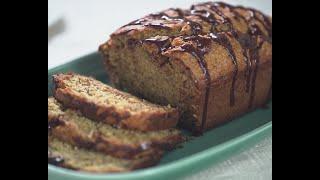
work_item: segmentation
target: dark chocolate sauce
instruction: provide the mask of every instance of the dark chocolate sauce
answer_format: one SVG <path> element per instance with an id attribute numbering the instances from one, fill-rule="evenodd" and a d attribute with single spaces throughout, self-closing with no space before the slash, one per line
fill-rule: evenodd
<path id="1" fill-rule="evenodd" d="M 249 104 L 248 108 L 251 109 L 252 107 L 255 96 L 256 84 L 256 78 L 258 73 L 260 60 L 259 53 L 259 51 L 262 46 L 264 41 L 270 41 L 270 38 L 265 36 L 261 29 L 258 26 L 254 21 L 259 19 L 260 18 L 256 17 L 255 11 L 251 10 L 250 11 L 250 18 L 247 18 L 243 17 L 246 21 L 248 24 L 248 34 L 252 36 L 251 38 L 247 38 L 245 42 L 246 43 L 241 44 L 243 48 L 248 50 L 249 54 L 249 64 L 251 65 L 249 71 L 249 75 L 247 78 L 246 92 L 249 92 L 250 94 L 249 100 Z M 263 40 L 258 45 L 258 42 L 257 42 L 259 38 Z M 264 23 L 260 22 L 261 24 L 265 26 L 266 30 L 267 29 L 266 25 Z M 239 8 L 243 8 L 241 7 L 236 7 Z"/>
<path id="2" fill-rule="evenodd" d="M 136 20 L 132 22 L 131 22 L 128 24 L 124 26 L 131 25 L 140 25 L 144 23 L 145 21 L 146 23 L 146 19 L 139 19 L 137 20 Z"/>
<path id="3" fill-rule="evenodd" d="M 230 18 L 229 18 L 226 16 L 225 15 L 219 8 L 219 4 L 215 3 L 211 6 L 210 5 L 210 9 L 219 15 L 222 19 L 223 23 L 227 22 L 228 23 L 231 25 L 232 25 Z"/>
<path id="4" fill-rule="evenodd" d="M 191 28 L 191 30 L 193 35 L 198 34 L 200 34 L 202 31 L 202 26 L 200 24 L 186 19 L 187 23 Z"/>
<path id="5" fill-rule="evenodd" d="M 210 89 L 210 85 L 211 79 L 204 57 L 208 49 L 207 48 L 211 42 L 210 38 L 206 38 L 198 36 L 198 35 L 202 33 L 202 27 L 200 24 L 190 20 L 184 17 L 184 13 L 179 9 L 169 9 L 177 12 L 178 16 L 173 17 L 169 17 L 167 14 L 163 13 L 152 14 L 151 16 L 155 18 L 159 18 L 167 20 L 175 20 L 185 22 L 190 26 L 192 34 L 193 35 L 185 38 L 183 39 L 187 41 L 192 41 L 196 42 L 196 47 L 195 47 L 191 44 L 186 44 L 181 47 L 181 51 L 190 53 L 190 54 L 196 58 L 205 78 L 205 82 L 206 86 L 205 89 L 204 106 L 203 104 L 204 109 L 202 113 L 202 129 L 203 129 L 206 121 L 207 113 L 207 109 Z M 143 41 L 151 43 L 156 44 L 161 53 L 162 52 L 164 51 L 169 47 L 165 46 L 168 44 L 167 40 L 162 40 L 151 38 Z"/>
<path id="6" fill-rule="evenodd" d="M 204 109 L 202 115 L 202 128 L 203 130 L 206 123 L 207 114 L 207 110 L 210 87 L 211 78 L 207 68 L 207 66 L 204 60 L 204 54 L 207 52 L 203 49 L 207 49 L 209 45 L 202 40 L 205 39 L 198 36 L 196 36 L 197 38 L 191 36 L 191 39 L 196 41 L 199 51 L 196 51 L 191 44 L 181 48 L 186 52 L 188 52 L 191 54 L 197 59 L 200 66 L 206 78 L 206 88 L 204 105 Z M 233 75 L 233 79 L 230 94 L 230 105 L 234 107 L 235 101 L 235 88 L 238 72 L 238 62 L 234 51 L 228 37 L 219 35 L 218 37 L 212 33 L 210 34 L 211 40 L 216 42 L 227 50 L 229 55 L 230 56 L 235 67 Z M 214 27 L 215 25 L 227 22 L 231 25 L 231 20 L 224 15 L 218 8 L 214 7 L 210 8 L 222 18 L 222 22 L 218 22 L 214 15 L 208 11 L 202 10 L 196 10 L 194 5 L 190 13 L 197 16 L 203 20 L 209 23 Z M 200 34 L 200 29 L 199 27 L 195 33 L 196 27 L 192 26 L 191 27 L 193 34 Z"/>
<path id="7" fill-rule="evenodd" d="M 250 24 L 251 19 L 249 21 L 243 16 L 241 14 L 234 10 L 236 7 L 227 4 L 222 2 L 221 2 L 214 3 L 215 6 L 219 6 L 223 8 L 228 8 L 230 11 L 232 13 L 236 16 L 234 17 L 242 18 L 248 23 L 249 27 L 248 32 L 249 30 L 248 34 L 246 34 L 234 33 L 235 37 L 241 46 L 242 48 L 242 53 L 244 57 L 244 59 L 246 63 L 246 74 L 245 72 L 246 78 L 246 92 L 248 93 L 250 92 L 250 88 L 252 73 L 253 69 L 252 68 L 252 63 L 251 58 L 248 57 L 247 52 L 250 52 L 250 49 L 254 47 L 252 39 L 249 35 L 259 35 L 263 32 L 258 28 L 258 26 L 252 23 Z M 251 18 L 254 18 L 252 15 Z M 230 19 L 229 22 L 231 22 Z"/>
<path id="8" fill-rule="evenodd" d="M 207 52 L 211 42 L 215 42 L 224 47 L 227 51 L 234 65 L 233 78 L 230 94 L 230 106 L 235 106 L 235 87 L 238 76 L 238 61 L 228 36 L 233 35 L 242 47 L 242 52 L 246 66 L 246 92 L 250 94 L 249 108 L 251 108 L 255 95 L 255 85 L 259 67 L 259 50 L 263 43 L 263 41 L 257 44 L 257 40 L 260 39 L 272 42 L 269 37 L 267 37 L 255 22 L 260 22 L 268 32 L 268 36 L 272 37 L 272 25 L 268 18 L 258 11 L 250 9 L 245 9 L 250 11 L 250 16 L 243 16 L 234 9 L 243 7 L 239 6 L 233 6 L 220 2 L 215 3 L 209 2 L 197 5 L 193 5 L 189 11 L 183 11 L 180 9 L 168 9 L 176 12 L 177 16 L 170 16 L 163 12 L 149 15 L 144 19 L 138 20 L 131 23 L 128 25 L 141 25 L 161 29 L 166 29 L 169 27 L 161 23 L 147 23 L 147 19 L 148 17 L 170 21 L 186 22 L 191 28 L 192 35 L 184 38 L 185 41 L 192 41 L 192 43 L 186 43 L 181 47 L 181 51 L 189 53 L 196 58 L 205 78 L 206 86 L 202 116 L 202 132 L 206 123 L 209 93 L 210 93 L 210 86 L 211 78 L 204 57 Z M 248 32 L 243 34 L 234 29 L 231 19 L 222 12 L 221 8 L 229 8 L 229 11 L 235 15 L 233 16 L 237 19 L 242 18 L 248 23 Z M 166 51 L 171 46 L 170 42 L 170 38 L 159 39 L 157 38 L 150 38 L 142 41 L 144 42 L 152 43 L 157 46 L 160 52 Z M 211 31 L 209 35 L 210 38 L 198 35 L 204 34 L 202 25 L 188 19 L 185 16 L 195 16 L 212 25 Z M 219 32 L 215 29 L 216 25 L 226 24 L 229 25 L 227 32 Z M 197 9 L 197 6 L 205 6 L 213 12 L 203 9 Z M 215 14 L 220 17 L 216 18 Z"/>
<path id="9" fill-rule="evenodd" d="M 165 51 L 170 48 L 171 43 L 170 41 L 170 37 L 166 36 L 162 36 L 158 38 L 157 37 L 149 38 L 142 41 L 142 43 L 149 43 L 153 44 L 157 46 L 159 52 L 161 53 Z"/>
<path id="10" fill-rule="evenodd" d="M 129 25 L 142 25 L 147 27 L 151 27 L 157 29 L 170 29 L 170 28 L 166 26 L 162 23 L 157 23 L 147 22 L 147 20 L 145 19 L 141 19 L 134 21 L 128 24 Z"/>
<path id="11" fill-rule="evenodd" d="M 213 25 L 216 25 L 226 23 L 230 23 L 228 24 L 232 25 L 231 20 L 229 17 L 225 16 L 225 14 L 218 8 L 222 6 L 219 5 L 219 3 L 208 2 L 206 3 L 198 4 L 201 6 L 205 6 L 209 9 L 211 10 L 221 18 L 220 21 L 222 22 L 218 23 L 219 22 L 215 17 L 213 14 L 206 10 L 196 10 L 199 12 L 203 11 L 202 12 L 209 15 L 210 13 L 210 16 L 207 16 L 207 19 L 203 19 L 204 21 L 209 22 L 214 22 Z M 191 8 L 191 12 L 195 10 L 197 6 L 193 5 Z"/>
<path id="12" fill-rule="evenodd" d="M 244 6 L 233 6 L 222 2 L 218 2 L 214 4 L 216 4 L 224 8 L 229 8 L 230 12 L 234 13 L 236 16 L 234 17 L 241 17 L 248 23 L 249 27 L 249 33 L 252 35 L 259 35 L 263 37 L 266 41 L 271 42 L 272 40 L 272 27 L 271 23 L 267 17 L 262 13 L 257 10 L 243 7 Z M 257 22 L 261 23 L 268 33 L 269 38 L 264 34 L 260 28 L 254 21 L 259 21 Z M 245 16 L 237 12 L 235 9 L 240 9 L 244 10 L 248 12 L 249 10 L 250 15 L 249 17 L 245 17 Z M 257 12 L 261 17 L 260 19 L 257 15 Z"/>
<path id="13" fill-rule="evenodd" d="M 246 92 L 250 93 L 249 104 L 249 108 L 251 108 L 253 101 L 255 97 L 256 81 L 256 77 L 258 73 L 260 59 L 259 55 L 259 51 L 264 41 L 272 43 L 272 27 L 271 23 L 267 17 L 263 14 L 256 10 L 252 9 L 245 8 L 241 6 L 236 6 L 236 7 L 220 2 L 219 1 L 219 5 L 224 7 L 228 7 L 232 13 L 233 13 L 237 16 L 243 18 L 247 22 L 248 26 L 248 35 L 244 36 L 239 36 L 238 40 L 245 52 L 248 51 L 249 55 L 246 62 L 247 64 L 247 69 Z M 250 16 L 246 17 L 235 11 L 236 8 L 245 10 L 250 12 Z M 267 37 L 260 28 L 255 22 L 257 21 L 262 24 L 268 33 Z M 259 37 L 262 41 L 258 45 L 257 41 Z M 259 18 L 257 15 L 258 12 L 261 17 Z"/>
<path id="14" fill-rule="evenodd" d="M 183 52 L 187 52 L 189 53 L 196 58 L 201 69 L 205 77 L 205 85 L 206 83 L 205 91 L 204 102 L 202 114 L 202 117 L 201 134 L 206 125 L 208 101 L 210 90 L 211 77 L 207 67 L 207 65 L 204 58 L 205 54 L 208 52 L 208 48 L 209 46 L 212 42 L 210 38 L 203 37 L 199 36 L 190 36 L 183 39 L 187 41 L 192 40 L 190 41 L 195 42 L 195 46 L 192 44 L 185 44 L 181 47 L 181 51 Z"/>
<path id="15" fill-rule="evenodd" d="M 147 19 L 141 19 L 134 21 L 122 27 L 122 28 L 126 26 L 139 25 L 141 25 L 147 27 L 151 27 L 155 29 L 170 29 L 169 27 L 162 23 L 160 23 L 148 22 Z M 130 29 L 126 30 L 120 33 L 120 34 L 124 34 L 129 32 L 133 30 L 134 29 Z"/>
<path id="16" fill-rule="evenodd" d="M 270 20 L 263 14 L 257 10 L 248 8 L 246 8 L 248 11 L 249 9 L 252 17 L 253 18 L 257 21 L 262 24 L 267 31 L 269 36 L 272 38 L 272 26 Z M 260 18 L 257 16 L 257 12 L 259 14 Z M 243 7 L 239 6 L 241 7 L 239 8 L 245 8 Z"/>
<path id="17" fill-rule="evenodd" d="M 231 32 L 237 40 L 241 46 L 242 48 L 242 54 L 244 58 L 244 60 L 246 64 L 246 70 L 245 74 L 246 78 L 246 92 L 249 93 L 250 91 L 250 85 L 252 70 L 252 64 L 251 60 L 248 56 L 247 54 L 249 50 L 252 46 L 252 40 L 249 34 L 245 34 L 237 32 L 232 28 Z M 223 8 L 229 8 L 230 12 L 234 14 L 237 19 L 239 18 L 243 18 L 246 22 L 245 16 L 244 18 L 241 14 L 234 10 L 235 7 L 232 6 L 224 3 L 222 2 L 216 2 L 218 3 L 214 3 L 213 7 L 215 7 L 219 6 Z M 226 18 L 228 22 L 228 23 L 232 24 L 230 18 Z M 257 28 L 255 25 L 255 30 L 258 31 L 253 33 L 257 34 L 257 32 L 261 33 L 261 31 L 256 30 Z"/>
<path id="18" fill-rule="evenodd" d="M 247 37 L 250 35 L 246 34 L 234 33 L 234 36 L 237 40 L 241 46 L 242 48 L 242 54 L 244 58 L 244 60 L 246 64 L 245 76 L 246 80 L 246 93 L 249 93 L 250 89 L 250 84 L 252 69 L 252 63 L 249 57 L 248 56 L 248 47 L 250 47 L 250 37 Z"/>
<path id="19" fill-rule="evenodd" d="M 197 6 L 192 6 L 191 9 L 192 9 L 191 14 L 196 15 L 197 15 L 203 20 L 207 22 L 212 24 L 212 27 L 210 35 L 213 41 L 217 42 L 217 43 L 225 48 L 228 52 L 228 53 L 232 60 L 235 67 L 233 74 L 233 78 L 232 83 L 230 95 L 230 106 L 234 106 L 235 104 L 235 88 L 238 72 L 238 62 L 235 53 L 229 40 L 228 37 L 224 36 L 218 35 L 218 33 L 212 34 L 216 30 L 212 29 L 217 25 L 222 24 L 228 24 L 231 29 L 231 34 L 237 38 L 236 33 L 233 29 L 232 25 L 231 20 L 229 17 L 225 16 L 223 12 L 219 9 L 219 4 L 217 3 L 206 3 L 202 5 L 210 5 L 209 9 L 216 13 L 217 15 L 221 17 L 221 22 L 218 21 L 213 14 L 206 10 L 195 10 Z M 246 58 L 247 57 L 245 53 L 243 52 Z M 199 16 L 199 14 L 203 14 L 201 15 Z"/>
<path id="20" fill-rule="evenodd" d="M 133 49 L 134 48 L 140 43 L 139 40 L 135 39 L 129 39 L 128 38 L 127 43 L 128 48 Z"/>
<path id="21" fill-rule="evenodd" d="M 198 17 L 204 21 L 209 23 L 212 24 L 213 24 L 213 26 L 218 24 L 218 22 L 214 16 L 213 14 L 208 11 L 204 10 L 191 10 L 191 14 Z"/>
<path id="22" fill-rule="evenodd" d="M 255 49 L 251 49 L 249 50 L 250 54 L 250 58 L 252 61 L 255 67 L 253 71 L 251 86 L 251 91 L 249 103 L 249 109 L 251 109 L 253 104 L 253 101 L 255 97 L 256 84 L 256 80 L 259 68 L 260 59 L 259 55 L 259 51 L 261 48 L 263 44 L 263 41 L 261 41 Z"/>
<path id="23" fill-rule="evenodd" d="M 227 50 L 228 54 L 232 61 L 234 65 L 233 77 L 231 89 L 230 94 L 230 106 L 234 106 L 235 104 L 235 88 L 238 72 L 238 61 L 236 55 L 234 51 L 231 43 L 228 37 L 228 33 L 222 33 L 216 34 L 210 33 L 210 36 L 214 42 L 215 42 L 222 46 Z"/>
<path id="24" fill-rule="evenodd" d="M 163 12 L 149 15 L 154 18 L 159 18 L 170 21 L 176 21 L 185 22 L 191 27 L 192 35 L 199 34 L 202 32 L 202 26 L 200 24 L 193 21 L 189 20 L 184 17 L 185 15 L 182 10 L 177 8 L 178 9 L 171 8 L 170 10 L 174 11 L 179 15 L 174 17 L 169 16 Z"/>
<path id="25" fill-rule="evenodd" d="M 65 125 L 63 124 L 65 123 L 59 120 L 53 120 L 49 122 L 48 123 L 48 130 L 49 132 L 56 127 L 61 125 Z"/>

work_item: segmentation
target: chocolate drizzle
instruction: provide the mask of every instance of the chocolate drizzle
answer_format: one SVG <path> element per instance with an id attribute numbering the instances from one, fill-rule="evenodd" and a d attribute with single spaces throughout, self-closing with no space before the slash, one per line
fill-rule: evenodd
<path id="1" fill-rule="evenodd" d="M 169 30 L 170 28 L 164 24 L 162 23 L 148 22 L 147 19 L 140 19 L 136 20 L 126 25 L 121 27 L 122 28 L 126 27 L 127 26 L 142 25 L 140 26 L 150 27 L 156 29 L 167 29 Z M 118 34 L 125 34 L 135 29 L 128 29 Z"/>
<path id="2" fill-rule="evenodd" d="M 48 132 L 49 132 L 56 127 L 61 126 L 59 125 L 64 125 L 64 122 L 61 121 L 57 119 L 55 119 L 53 120 L 48 122 Z"/>
<path id="3" fill-rule="evenodd" d="M 222 35 L 222 33 L 212 33 L 216 30 L 213 28 L 217 25 L 227 23 L 231 29 L 232 29 L 233 29 L 232 24 L 230 18 L 226 17 L 222 11 L 218 8 L 220 4 L 216 3 L 206 3 L 202 5 L 210 5 L 210 10 L 211 10 L 221 17 L 221 22 L 218 21 L 213 14 L 206 10 L 195 10 L 197 6 L 192 6 L 191 9 L 191 14 L 196 15 L 199 17 L 203 20 L 211 24 L 212 24 L 211 33 L 209 34 L 213 41 L 224 47 L 227 51 L 235 67 L 234 69 L 231 89 L 230 96 L 230 106 L 234 106 L 235 104 L 235 88 L 238 72 L 238 62 L 235 53 L 231 44 L 227 36 L 226 35 L 228 34 Z M 233 36 L 236 32 L 232 30 L 231 33 Z M 206 15 L 201 15 L 199 16 L 199 12 L 200 14 L 204 14 Z"/>
<path id="4" fill-rule="evenodd" d="M 169 16 L 163 12 L 155 14 L 151 14 L 150 16 L 156 18 L 160 18 L 164 20 L 173 21 L 171 20 L 176 21 L 185 22 L 191 27 L 192 35 L 199 34 L 202 32 L 202 26 L 198 23 L 190 20 L 184 17 L 188 14 L 185 14 L 181 9 L 175 8 L 177 9 L 172 8 L 168 10 L 174 11 L 178 14 L 175 17 Z"/>
<path id="5" fill-rule="evenodd" d="M 191 10 L 191 14 L 198 17 L 204 21 L 209 23 L 213 25 L 212 28 L 214 25 L 218 25 L 218 23 L 216 19 L 213 14 L 208 11 L 204 10 Z"/>
<path id="6" fill-rule="evenodd" d="M 237 40 L 241 46 L 242 48 L 242 54 L 244 58 L 244 60 L 246 64 L 245 76 L 246 80 L 246 90 L 245 88 L 246 93 L 249 93 L 250 91 L 250 85 L 252 69 L 252 64 L 251 60 L 248 56 L 249 47 L 251 47 L 251 41 L 248 34 L 244 34 L 234 33 L 234 35 Z"/>
<path id="7" fill-rule="evenodd" d="M 129 25 L 142 25 L 147 27 L 151 27 L 157 29 L 170 29 L 169 27 L 162 23 L 159 23 L 149 22 L 145 19 L 141 19 L 134 21 L 128 24 Z"/>
<path id="8" fill-rule="evenodd" d="M 238 8 L 246 9 L 249 10 L 249 11 L 251 15 L 251 19 L 255 19 L 257 21 L 262 24 L 268 33 L 268 34 L 272 39 L 272 27 L 271 23 L 267 17 L 263 14 L 254 9 L 247 8 L 241 7 L 243 6 L 238 6 Z M 260 16 L 260 18 L 256 15 L 259 14 Z M 262 34 L 264 33 L 259 33 Z"/>
<path id="9" fill-rule="evenodd" d="M 255 67 L 255 69 L 253 71 L 251 86 L 251 91 L 249 103 L 249 109 L 251 109 L 253 104 L 253 101 L 255 97 L 256 81 L 258 71 L 259 67 L 260 60 L 259 51 L 261 48 L 263 44 L 263 41 L 261 41 L 255 49 L 251 49 L 249 50 L 250 54 L 250 58 Z"/>
<path id="10" fill-rule="evenodd" d="M 156 45 L 159 51 L 159 52 L 163 52 L 167 50 L 170 46 L 170 38 L 166 36 L 163 36 L 160 38 L 155 37 L 146 39 L 141 42 L 151 43 Z"/>
<path id="11" fill-rule="evenodd" d="M 208 48 L 212 41 L 211 42 L 210 38 L 206 38 L 201 36 L 192 36 L 184 38 L 184 40 L 190 40 L 195 43 L 195 45 L 191 44 L 185 44 L 181 47 L 181 51 L 183 52 L 187 52 L 189 53 L 196 58 L 201 69 L 205 77 L 205 85 L 206 83 L 204 98 L 204 102 L 202 114 L 201 134 L 206 124 L 207 112 L 208 102 L 210 90 L 211 77 L 207 67 L 207 65 L 204 58 L 205 54 L 207 53 L 209 49 Z M 196 132 L 194 133 L 198 133 L 200 132 Z"/>
<path id="12" fill-rule="evenodd" d="M 238 61 L 236 55 L 234 51 L 231 43 L 228 37 L 227 38 L 228 34 L 227 33 L 223 33 L 217 34 L 210 33 L 210 37 L 211 37 L 213 41 L 224 47 L 227 51 L 230 58 L 231 58 L 234 65 L 233 77 L 230 94 L 230 106 L 234 106 L 235 104 L 235 88 L 238 72 Z"/>
<path id="13" fill-rule="evenodd" d="M 272 26 L 270 20 L 264 15 L 258 11 L 253 9 L 247 8 L 240 6 L 232 6 L 221 2 L 215 4 L 218 4 L 223 8 L 227 8 L 238 17 L 242 18 L 247 22 L 248 26 L 248 30 L 247 34 L 241 34 L 239 33 L 235 36 L 242 47 L 244 56 L 246 61 L 247 68 L 246 73 L 246 92 L 251 94 L 250 95 L 248 108 L 252 108 L 252 105 L 255 97 L 256 81 L 257 76 L 260 62 L 259 51 L 265 41 L 272 43 Z M 245 16 L 236 11 L 235 9 L 241 9 L 250 13 L 250 16 L 248 17 Z M 266 30 L 269 36 L 266 36 L 257 24 L 256 21 L 258 21 Z M 258 39 L 263 40 L 258 43 Z M 249 57 L 246 54 L 248 51 Z M 260 18 L 256 15 L 259 14 Z"/>
<path id="14" fill-rule="evenodd" d="M 272 24 L 268 17 L 256 10 L 242 7 L 243 6 L 232 6 L 222 2 L 209 2 L 191 6 L 190 10 L 184 11 L 180 9 L 168 9 L 174 11 L 176 15 L 168 16 L 168 11 L 152 14 L 143 19 L 132 22 L 128 25 L 140 25 L 160 29 L 168 29 L 167 25 L 160 23 L 155 23 L 147 22 L 151 19 L 159 20 L 183 22 L 189 25 L 191 30 L 191 35 L 180 37 L 187 42 L 180 47 L 180 51 L 189 53 L 197 59 L 199 65 L 204 75 L 206 85 L 202 116 L 202 130 L 206 123 L 209 93 L 210 93 L 210 87 L 211 77 L 204 57 L 213 41 L 214 42 L 225 48 L 234 66 L 231 89 L 230 90 L 230 106 L 234 106 L 236 102 L 235 94 L 236 84 L 238 77 L 239 70 L 237 57 L 231 43 L 230 38 L 234 37 L 238 41 L 242 48 L 242 53 L 246 66 L 245 74 L 246 80 L 246 92 L 249 93 L 249 108 L 251 108 L 255 97 L 256 84 L 256 80 L 259 68 L 260 59 L 259 55 L 259 51 L 265 41 L 272 43 Z M 171 41 L 172 37 L 162 38 L 155 37 L 143 40 L 142 42 L 151 43 L 156 45 L 161 53 L 171 48 Z M 233 26 L 231 18 L 224 13 L 228 10 L 236 20 L 242 19 L 248 24 L 248 32 L 242 33 L 236 30 Z M 211 25 L 211 29 L 209 33 L 203 32 L 203 28 L 200 23 L 190 20 L 190 16 L 195 16 Z M 266 35 L 257 22 L 262 25 L 268 34 Z M 239 12 L 241 9 L 247 12 L 247 16 Z M 216 28 L 221 25 L 227 25 L 228 28 Z"/>

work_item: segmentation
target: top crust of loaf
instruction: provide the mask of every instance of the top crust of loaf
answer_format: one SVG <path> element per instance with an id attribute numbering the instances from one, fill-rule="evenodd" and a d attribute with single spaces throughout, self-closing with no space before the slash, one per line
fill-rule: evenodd
<path id="1" fill-rule="evenodd" d="M 225 32 L 233 30 L 233 29 L 241 33 L 247 33 L 250 25 L 249 23 L 257 24 L 258 28 L 262 31 L 261 35 L 268 37 L 272 37 L 271 25 L 272 23 L 272 18 L 267 16 L 255 9 L 229 5 L 221 2 L 208 2 L 194 5 L 187 9 L 171 8 L 158 13 L 150 14 L 142 18 L 121 27 L 112 34 L 111 37 L 115 37 L 119 35 L 125 35 L 137 39 L 146 39 L 155 36 L 154 34 L 168 36 L 182 36 L 195 34 L 192 31 L 192 25 L 190 22 L 195 22 L 200 24 L 202 31 L 196 34 L 207 34 L 211 33 L 213 28 L 217 32 Z M 205 18 L 212 16 L 216 22 L 211 21 Z M 252 19 L 252 23 L 247 21 Z M 226 20 L 227 17 L 230 21 Z"/>
<path id="2" fill-rule="evenodd" d="M 186 117 L 188 126 L 196 127 L 201 132 L 207 128 L 243 113 L 253 109 L 264 100 L 258 97 L 269 97 L 272 87 L 272 18 L 255 9 L 229 5 L 221 2 L 207 2 L 194 5 L 185 10 L 172 8 L 158 13 L 147 15 L 120 28 L 112 34 L 110 39 L 99 47 L 104 57 L 104 62 L 111 81 L 120 88 L 131 88 L 131 92 L 142 95 L 148 99 L 158 98 L 160 103 L 168 101 L 182 109 L 183 117 L 187 111 Z M 177 100 L 168 93 L 165 98 L 156 96 L 158 92 L 149 87 L 147 91 L 140 88 L 142 82 L 148 81 L 151 72 L 153 76 L 157 73 L 161 74 L 160 80 L 171 67 L 187 77 L 188 81 L 193 83 L 190 87 L 195 88 L 190 91 L 194 100 L 186 102 L 184 97 Z M 213 111 L 217 109 L 212 106 L 217 104 L 211 100 L 216 89 L 230 85 L 230 90 L 225 89 L 224 93 L 228 93 L 229 97 L 223 99 L 219 106 L 223 109 L 218 113 Z M 142 81 L 122 75 L 124 68 L 132 70 L 138 69 L 137 74 L 147 78 Z M 135 59 L 146 59 L 154 71 L 149 71 L 146 76 L 141 70 L 142 65 Z M 245 97 L 249 100 L 235 97 L 240 94 Z M 246 107 L 241 101 L 249 102 Z M 239 103 L 242 108 L 236 108 Z M 133 70 L 131 77 L 135 75 Z M 258 82 L 263 79 L 262 83 Z"/>
<path id="3" fill-rule="evenodd" d="M 123 26 L 114 32 L 106 43 L 102 44 L 99 49 L 106 59 L 105 64 L 109 64 L 108 57 L 110 52 L 117 48 L 119 45 L 117 41 L 126 41 L 126 47 L 131 48 L 138 46 L 142 46 L 153 58 L 155 63 L 158 63 L 160 67 L 164 64 L 163 59 L 158 57 L 169 58 L 176 61 L 183 66 L 186 71 L 190 71 L 190 73 L 199 88 L 204 82 L 205 77 L 199 65 L 196 63 L 197 59 L 189 52 L 181 49 L 186 46 L 191 45 L 197 50 L 198 38 L 194 37 L 211 40 L 213 36 L 222 36 L 228 38 L 236 55 L 238 62 L 238 71 L 240 72 L 248 69 L 245 58 L 242 54 L 250 49 L 253 51 L 259 51 L 260 57 L 259 64 L 266 64 L 270 62 L 272 58 L 272 18 L 255 9 L 238 6 L 233 6 L 220 2 L 207 2 L 194 5 L 187 9 L 171 8 L 158 13 L 150 14 L 142 18 Z M 219 52 L 225 52 L 222 54 L 227 54 L 225 47 L 213 40 L 211 43 L 207 43 L 207 53 L 205 58 L 211 78 L 211 84 L 219 84 L 228 76 L 232 76 L 234 68 L 229 57 L 221 57 L 214 62 L 208 60 L 212 53 Z M 209 15 L 214 17 L 216 22 L 208 22 L 204 19 Z M 197 29 L 193 23 L 202 30 L 195 33 L 193 28 Z M 227 59 L 229 61 L 221 61 Z M 113 76 L 112 71 L 110 75 Z M 115 79 L 118 77 L 111 77 Z"/>

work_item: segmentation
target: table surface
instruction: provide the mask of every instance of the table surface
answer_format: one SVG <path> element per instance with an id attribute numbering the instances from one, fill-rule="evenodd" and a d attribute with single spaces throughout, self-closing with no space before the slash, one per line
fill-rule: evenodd
<path id="1" fill-rule="evenodd" d="M 130 1 L 126 0 L 107 1 L 105 0 L 48 0 L 48 69 L 67 62 L 92 52 L 96 51 L 99 45 L 106 41 L 111 33 L 124 24 L 148 14 L 172 7 L 188 8 L 191 4 L 198 2 L 204 2 L 204 0 L 200 1 L 196 0 L 163 0 L 159 1 L 141 0 Z M 230 179 L 242 179 L 267 180 L 272 179 L 272 135 L 244 152 L 236 155 L 227 160 L 189 177 L 184 180 Z M 272 15 L 272 0 L 226 0 L 225 2 L 256 8 L 267 14 Z"/>

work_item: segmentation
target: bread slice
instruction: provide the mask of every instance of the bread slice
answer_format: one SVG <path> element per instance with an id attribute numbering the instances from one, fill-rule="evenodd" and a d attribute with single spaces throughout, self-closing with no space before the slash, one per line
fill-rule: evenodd
<path id="1" fill-rule="evenodd" d="M 76 147 L 61 141 L 49 135 L 48 140 L 48 163 L 54 165 L 71 169 L 75 170 L 79 170 L 83 171 L 100 173 L 113 172 L 124 172 L 147 167 L 152 166 L 158 163 L 161 156 L 157 155 L 146 157 L 140 157 L 136 159 L 130 160 L 116 158 L 100 153 L 79 148 Z"/>
<path id="2" fill-rule="evenodd" d="M 143 100 L 124 92 L 122 92 L 92 78 L 70 73 L 71 74 L 59 74 L 54 76 L 55 90 L 55 97 L 67 107 L 78 109 L 82 112 L 83 115 L 91 119 L 118 127 L 143 131 L 151 131 L 168 129 L 176 126 L 179 119 L 179 113 L 177 109 L 170 107 L 170 105 L 166 106 L 160 106 Z"/>
<path id="3" fill-rule="evenodd" d="M 77 111 L 69 109 L 63 109 L 62 105 L 58 101 L 53 98 L 48 98 L 48 123 L 52 134 L 59 139 L 80 147 L 92 149 L 121 158 L 135 158 L 136 156 L 149 155 L 153 155 L 155 151 L 171 150 L 178 144 L 184 141 L 184 139 L 179 130 L 175 129 L 164 130 L 160 131 L 144 132 L 135 131 L 122 129 L 118 129 L 106 124 L 93 121 L 80 115 Z"/>

